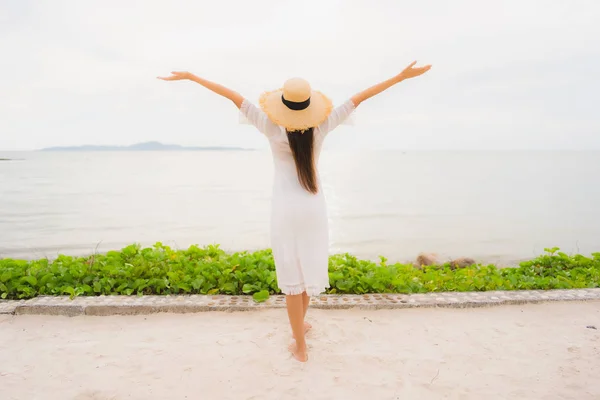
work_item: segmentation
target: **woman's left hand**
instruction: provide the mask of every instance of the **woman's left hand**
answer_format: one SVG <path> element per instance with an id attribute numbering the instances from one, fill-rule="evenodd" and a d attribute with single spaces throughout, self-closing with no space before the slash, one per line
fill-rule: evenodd
<path id="1" fill-rule="evenodd" d="M 190 79 L 190 78 L 192 74 L 186 71 L 180 72 L 175 71 L 171 73 L 172 75 L 168 77 L 158 77 L 158 79 L 169 81 L 183 80 Z"/>
<path id="2" fill-rule="evenodd" d="M 423 67 L 413 67 L 416 65 L 416 61 L 414 61 L 407 67 L 398 75 L 402 80 L 407 79 L 413 78 L 421 75 L 425 73 L 430 70 L 431 66 L 432 65 L 427 65 Z"/>

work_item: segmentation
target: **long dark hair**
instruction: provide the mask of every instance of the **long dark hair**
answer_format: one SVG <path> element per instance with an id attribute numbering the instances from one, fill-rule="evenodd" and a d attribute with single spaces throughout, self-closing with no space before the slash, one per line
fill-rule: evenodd
<path id="1" fill-rule="evenodd" d="M 319 189 L 318 187 L 314 157 L 314 128 L 309 128 L 308 130 L 302 131 L 287 131 L 289 145 L 294 158 L 299 182 L 304 189 L 313 194 L 317 194 Z"/>

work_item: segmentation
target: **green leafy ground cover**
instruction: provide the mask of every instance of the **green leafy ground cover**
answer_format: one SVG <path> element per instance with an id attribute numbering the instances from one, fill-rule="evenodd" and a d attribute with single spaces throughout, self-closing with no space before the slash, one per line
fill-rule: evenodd
<path id="1" fill-rule="evenodd" d="M 252 295 L 256 301 L 265 301 L 270 295 L 280 293 L 277 283 L 273 258 L 270 250 L 228 253 L 216 246 L 199 247 L 195 245 L 180 251 L 158 243 L 152 247 L 143 248 L 138 245 L 131 245 L 120 250 L 83 257 L 60 256 L 54 260 L 41 259 L 32 261 L 9 259 L 0 259 L 0 299 L 27 299 L 42 295 L 93 296 L 98 295 L 203 294 Z M 568 255 L 554 248 L 546 249 L 546 253 L 515 268 L 499 268 L 493 265 L 476 265 L 455 270 L 450 264 L 417 268 L 410 264 L 390 263 L 382 256 L 379 262 L 358 259 L 350 254 L 332 255 L 329 262 L 330 294 L 398 293 L 421 293 L 432 292 L 593 288 L 600 287 L 600 252 L 587 257 L 582 255 Z"/>

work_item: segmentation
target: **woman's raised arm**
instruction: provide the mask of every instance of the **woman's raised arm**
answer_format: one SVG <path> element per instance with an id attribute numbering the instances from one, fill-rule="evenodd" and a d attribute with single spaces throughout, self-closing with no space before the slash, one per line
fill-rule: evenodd
<path id="1" fill-rule="evenodd" d="M 413 68 L 417 61 L 414 61 L 399 74 L 385 81 L 371 87 L 353 96 L 351 99 L 355 107 L 356 107 L 364 101 L 384 91 L 394 85 L 406 79 L 412 78 L 423 74 L 431 68 L 431 64 L 423 67 Z"/>
<path id="2" fill-rule="evenodd" d="M 240 108 L 243 102 L 244 98 L 238 93 L 230 89 L 218 84 L 199 77 L 189 72 L 172 72 L 172 75 L 168 77 L 159 77 L 158 79 L 169 81 L 186 80 L 190 80 L 195 82 L 203 86 L 217 94 L 229 99 L 239 108 Z"/>

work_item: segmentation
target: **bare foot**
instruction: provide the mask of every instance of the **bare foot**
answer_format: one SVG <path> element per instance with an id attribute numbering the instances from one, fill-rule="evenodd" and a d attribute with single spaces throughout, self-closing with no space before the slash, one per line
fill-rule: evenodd
<path id="1" fill-rule="evenodd" d="M 307 362 L 308 358 L 308 356 L 306 350 L 302 351 L 298 350 L 298 348 L 296 343 L 295 341 L 290 344 L 288 348 L 292 355 L 297 361 L 302 362 Z"/>
<path id="2" fill-rule="evenodd" d="M 304 331 L 305 335 L 312 329 L 312 325 L 310 323 L 306 322 L 304 322 Z M 292 335 L 292 339 L 294 339 L 293 334 Z"/>
<path id="3" fill-rule="evenodd" d="M 310 323 L 306 322 L 304 322 L 304 332 L 305 334 L 312 329 L 312 325 Z"/>

